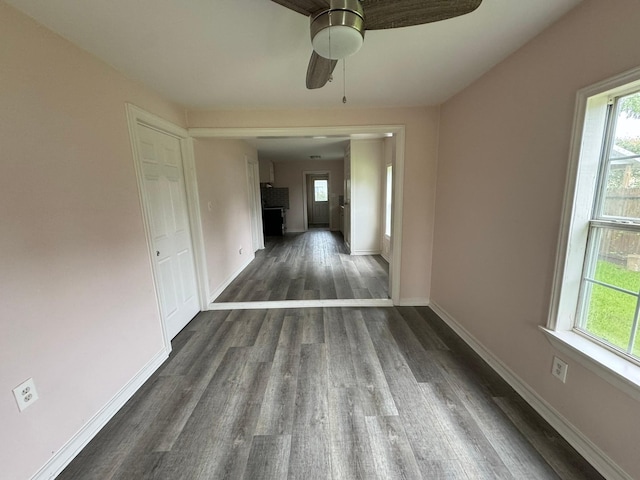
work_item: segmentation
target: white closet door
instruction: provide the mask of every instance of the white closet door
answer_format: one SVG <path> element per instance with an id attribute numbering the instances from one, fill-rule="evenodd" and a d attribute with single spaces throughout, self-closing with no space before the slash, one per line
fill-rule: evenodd
<path id="1" fill-rule="evenodd" d="M 149 220 L 154 254 L 156 282 L 158 287 L 163 319 L 166 327 L 168 338 L 172 339 L 200 311 L 196 277 L 194 256 L 190 233 L 190 228 L 183 171 L 183 163 L 179 139 L 172 136 L 138 124 L 138 143 L 144 190 L 143 195 Z"/>

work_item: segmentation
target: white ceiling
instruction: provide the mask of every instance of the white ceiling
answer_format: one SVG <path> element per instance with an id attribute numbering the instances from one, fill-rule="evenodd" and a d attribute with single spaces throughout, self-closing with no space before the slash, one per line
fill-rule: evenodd
<path id="1" fill-rule="evenodd" d="M 260 160 L 269 160 L 274 162 L 312 160 L 319 160 L 323 161 L 332 160 L 340 160 L 344 158 L 344 152 L 350 137 L 331 137 L 327 138 L 311 137 L 265 137 L 263 138 L 245 138 L 244 140 L 258 150 Z M 311 158 L 311 156 L 319 156 L 320 158 Z"/>
<path id="2" fill-rule="evenodd" d="M 312 108 L 342 105 L 342 64 L 338 65 L 333 83 L 314 91 L 305 89 L 305 75 L 311 50 L 307 18 L 267 0 L 4 0 L 127 75 L 144 83 L 175 102 L 192 109 L 271 108 Z M 576 0 L 484 0 L 481 6 L 471 14 L 441 22 L 405 28 L 367 32 L 363 48 L 346 62 L 346 87 L 349 106 L 357 107 L 434 105 L 441 103 L 466 86 L 580 2 Z"/>
<path id="3" fill-rule="evenodd" d="M 323 108 L 342 105 L 343 88 L 342 63 L 337 64 L 333 82 L 319 90 L 307 90 L 305 84 L 306 70 L 311 51 L 308 19 L 269 0 L 4 0 L 80 47 L 92 53 L 128 76 L 149 86 L 164 96 L 189 109 Z M 396 29 L 366 32 L 364 47 L 346 61 L 346 93 L 350 107 L 376 107 L 437 105 L 454 95 L 579 3 L 581 0 L 486 0 L 471 14 L 437 23 Z M 343 158 L 345 138 L 290 138 L 245 139 L 258 150 L 259 158 L 279 161 L 308 159 L 310 155 L 319 155 L 325 160 Z"/>

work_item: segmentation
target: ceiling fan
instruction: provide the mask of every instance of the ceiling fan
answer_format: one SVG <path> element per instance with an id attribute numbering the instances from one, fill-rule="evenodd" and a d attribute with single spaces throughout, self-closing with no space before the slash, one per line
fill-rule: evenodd
<path id="1" fill-rule="evenodd" d="M 365 30 L 374 30 L 404 27 L 440 21 L 469 13 L 478 8 L 483 0 L 271 0 L 276 3 L 309 17 L 313 51 L 307 70 L 306 85 L 308 89 L 322 88 L 330 78 L 338 60 L 356 53 L 363 44 Z"/>

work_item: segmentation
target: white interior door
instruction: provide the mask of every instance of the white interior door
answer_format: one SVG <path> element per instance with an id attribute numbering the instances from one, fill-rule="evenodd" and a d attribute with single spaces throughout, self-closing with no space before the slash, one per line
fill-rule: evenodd
<path id="1" fill-rule="evenodd" d="M 142 125 L 137 124 L 137 134 L 139 158 L 143 181 L 143 197 L 148 218 L 154 258 L 154 270 L 162 314 L 168 338 L 172 339 L 200 310 L 187 204 L 180 142 L 177 138 Z"/>

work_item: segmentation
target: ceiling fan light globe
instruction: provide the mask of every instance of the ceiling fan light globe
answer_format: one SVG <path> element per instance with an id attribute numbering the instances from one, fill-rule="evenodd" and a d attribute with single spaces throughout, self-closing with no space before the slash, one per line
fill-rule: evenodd
<path id="1" fill-rule="evenodd" d="M 349 26 L 335 25 L 323 29 L 316 33 L 312 40 L 313 49 L 321 56 L 328 59 L 337 60 L 345 58 L 356 53 L 362 47 L 364 38 L 361 32 Z"/>

